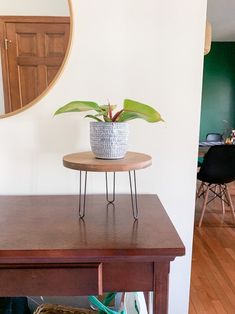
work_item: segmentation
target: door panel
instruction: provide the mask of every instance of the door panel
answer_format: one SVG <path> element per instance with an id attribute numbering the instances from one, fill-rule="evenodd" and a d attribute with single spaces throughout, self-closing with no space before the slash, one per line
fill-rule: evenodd
<path id="1" fill-rule="evenodd" d="M 20 92 L 20 103 L 25 104 L 29 103 L 31 100 L 36 98 L 38 94 L 37 84 L 38 74 L 38 70 L 36 66 L 21 66 L 18 68 L 19 74 L 18 72 L 19 82 L 20 87 L 21 85 Z M 17 106 L 14 106 L 14 102 L 12 108 L 12 110 L 18 110 Z M 17 97 L 11 98 L 15 100 L 15 102 L 17 101 Z"/>
<path id="2" fill-rule="evenodd" d="M 59 69 L 59 67 L 57 66 L 48 66 L 47 69 L 47 84 L 49 85 L 51 83 Z"/>

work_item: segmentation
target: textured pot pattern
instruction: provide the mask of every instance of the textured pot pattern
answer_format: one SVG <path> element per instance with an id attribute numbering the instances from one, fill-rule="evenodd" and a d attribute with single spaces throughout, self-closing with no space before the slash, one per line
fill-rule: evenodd
<path id="1" fill-rule="evenodd" d="M 128 147 L 128 143 L 129 127 L 128 123 L 122 122 L 123 123 L 114 122 L 116 123 L 110 122 L 90 122 L 90 143 L 92 152 L 95 154 L 96 158 L 105 159 L 120 159 L 124 157 L 127 151 Z"/>

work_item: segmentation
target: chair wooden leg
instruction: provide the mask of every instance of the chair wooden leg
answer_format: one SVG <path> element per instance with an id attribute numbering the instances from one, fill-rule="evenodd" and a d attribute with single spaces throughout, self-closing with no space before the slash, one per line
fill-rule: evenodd
<path id="1" fill-rule="evenodd" d="M 199 222 L 199 227 L 201 227 L 202 222 L 206 208 L 208 198 L 209 192 L 209 183 L 206 188 L 205 198 L 204 201 L 202 211 Z"/>
<path id="2" fill-rule="evenodd" d="M 227 183 L 225 186 L 227 199 L 228 199 L 231 211 L 231 213 L 233 217 L 233 218 L 235 222 L 235 215 L 234 208 L 231 197 L 228 187 Z"/>
<path id="3" fill-rule="evenodd" d="M 200 186 L 199 186 L 196 196 L 196 200 L 198 198 L 203 188 L 204 184 L 204 182 L 201 182 Z"/>
<path id="4" fill-rule="evenodd" d="M 223 195 L 223 189 L 221 185 L 219 185 L 219 193 L 221 193 L 221 200 L 222 210 L 223 216 L 225 213 L 225 207 L 224 196 L 226 195 Z"/>

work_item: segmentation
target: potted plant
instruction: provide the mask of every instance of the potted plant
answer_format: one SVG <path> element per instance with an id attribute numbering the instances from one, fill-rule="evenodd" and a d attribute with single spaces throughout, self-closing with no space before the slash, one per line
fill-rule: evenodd
<path id="1" fill-rule="evenodd" d="M 152 123 L 155 122 L 163 121 L 160 114 L 155 109 L 148 105 L 129 99 L 125 99 L 121 110 L 114 112 L 117 106 L 109 104 L 107 105 L 98 105 L 97 103 L 90 101 L 73 101 L 63 106 L 56 111 L 54 115 L 71 112 L 95 111 L 95 114 L 89 114 L 85 116 L 94 120 L 96 120 L 90 123 L 90 139 L 91 149 L 96 158 L 107 159 L 120 159 L 124 157 L 126 153 L 128 145 L 128 136 L 129 130 L 127 121 L 140 118 Z"/>

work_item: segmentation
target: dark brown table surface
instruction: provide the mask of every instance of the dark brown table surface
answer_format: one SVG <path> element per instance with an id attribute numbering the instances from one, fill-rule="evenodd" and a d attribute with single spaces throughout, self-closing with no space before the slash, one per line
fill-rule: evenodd
<path id="1" fill-rule="evenodd" d="M 161 314 L 167 313 L 168 295 L 168 278 L 170 262 L 177 256 L 185 255 L 185 248 L 163 207 L 157 197 L 153 195 L 139 195 L 139 206 L 140 212 L 138 221 L 134 221 L 130 209 L 130 200 L 128 195 L 117 195 L 115 205 L 107 206 L 103 195 L 89 195 L 87 199 L 87 213 L 84 219 L 79 219 L 77 211 L 78 203 L 77 196 L 0 196 L 0 296 L 33 295 L 77 295 L 98 294 L 108 291 L 154 291 L 156 295 L 154 305 L 155 312 Z"/>

